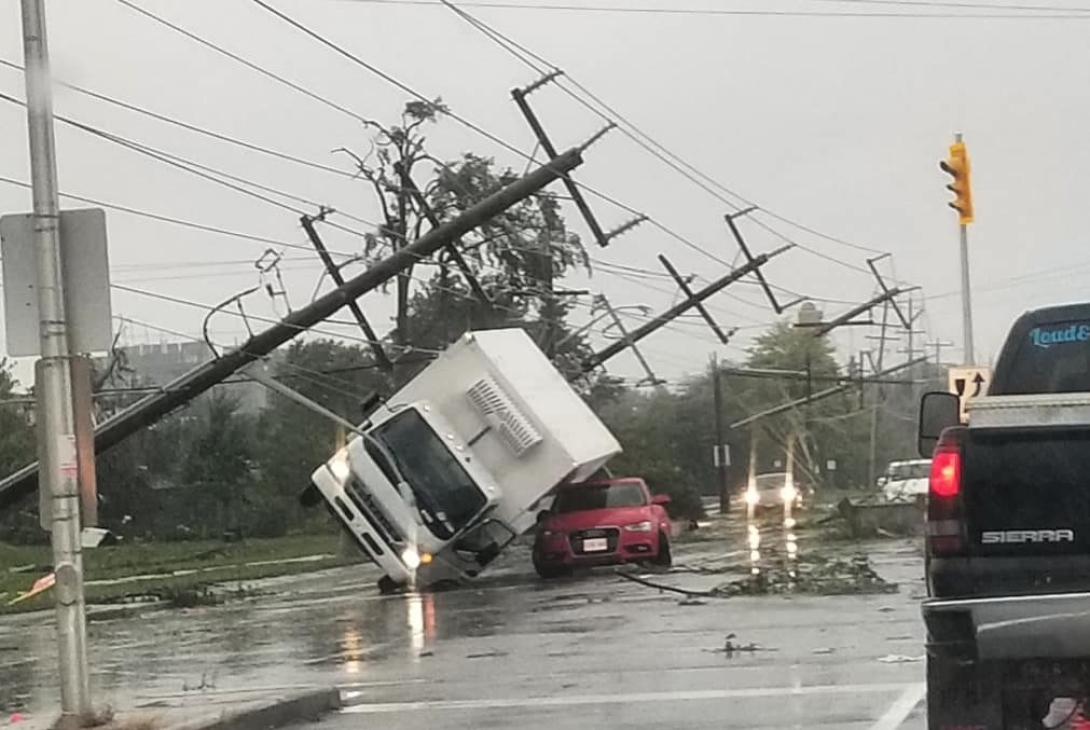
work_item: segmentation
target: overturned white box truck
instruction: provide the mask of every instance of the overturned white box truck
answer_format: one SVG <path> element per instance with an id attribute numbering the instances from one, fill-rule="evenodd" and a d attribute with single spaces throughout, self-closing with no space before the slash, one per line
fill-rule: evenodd
<path id="1" fill-rule="evenodd" d="M 559 484 L 588 480 L 622 449 L 618 442 L 522 329 L 500 329 L 467 333 L 375 411 L 348 444 L 312 474 L 312 483 L 354 539 L 384 572 L 379 587 L 387 591 L 412 584 L 425 585 L 474 577 L 512 541 L 535 525 L 537 505 Z"/>

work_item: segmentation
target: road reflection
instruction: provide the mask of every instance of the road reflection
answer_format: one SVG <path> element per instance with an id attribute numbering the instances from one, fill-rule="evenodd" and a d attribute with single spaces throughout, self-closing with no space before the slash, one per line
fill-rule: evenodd
<path id="1" fill-rule="evenodd" d="M 746 520 L 746 542 L 749 555 L 749 571 L 752 576 L 759 576 L 769 567 L 762 558 L 762 546 L 764 550 L 764 557 L 783 555 L 782 567 L 791 588 L 798 577 L 799 543 L 796 531 L 798 524 L 792 504 L 788 503 L 782 506 L 782 520 L 763 521 L 755 505 L 751 504 L 747 505 Z M 777 542 L 777 522 L 779 537 Z"/>

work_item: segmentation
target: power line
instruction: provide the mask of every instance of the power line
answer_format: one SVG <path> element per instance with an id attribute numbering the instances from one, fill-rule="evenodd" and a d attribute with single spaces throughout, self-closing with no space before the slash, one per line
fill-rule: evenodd
<path id="1" fill-rule="evenodd" d="M 543 77 L 547 71 L 525 57 L 529 56 L 558 74 L 563 74 L 552 81 L 565 94 L 607 122 L 621 121 L 619 128 L 629 139 L 724 204 L 738 211 L 742 205 L 755 207 L 769 216 L 814 235 L 853 249 L 873 253 L 886 253 L 877 249 L 852 243 L 801 224 L 779 214 L 765 210 L 735 191 L 714 179 L 664 146 L 589 89 L 567 74 L 556 65 L 505 35 L 491 26 L 459 8 L 450 0 L 439 0 L 442 4 L 520 61 Z M 779 238 L 817 256 L 860 272 L 870 274 L 867 270 L 797 242 L 755 218 L 755 223 Z M 598 105 L 599 109 L 567 87 L 565 80 Z M 605 196 L 598 195 L 623 208 L 628 207 Z M 741 204 L 727 197 L 723 193 L 737 199 Z M 638 212 L 628 208 L 631 213 Z"/>
<path id="2" fill-rule="evenodd" d="M 63 87 L 103 102 L 182 129 L 246 149 L 321 171 L 351 179 L 357 179 L 357 174 L 259 145 L 222 133 L 192 124 L 80 86 L 54 78 L 54 82 Z M 16 63 L 0 58 L 1 65 L 24 73 L 24 67 Z"/>
<path id="3" fill-rule="evenodd" d="M 1074 8 L 1058 8 L 1053 12 L 1044 7 L 1040 13 L 1020 12 L 996 13 L 885 11 L 841 11 L 773 10 L 618 6 L 580 5 L 556 3 L 530 4 L 483 0 L 470 0 L 461 4 L 465 6 L 487 9 L 566 12 L 576 13 L 657 16 L 706 17 L 761 17 L 879 19 L 885 18 L 944 19 L 1020 19 L 1047 20 L 1085 19 L 1089 17 L 1086 10 Z M 407 6 L 440 6 L 440 0 L 350 0 L 350 2 Z M 954 9 L 964 6 L 960 4 L 934 2 L 931 7 L 948 7 Z"/>
<path id="4" fill-rule="evenodd" d="M 318 42 L 417 99 L 426 103 L 433 103 L 433 101 L 415 89 L 332 41 L 306 25 L 272 6 L 264 0 L 250 0 L 255 4 Z M 522 158 L 532 161 L 534 156 L 525 152 L 475 123 L 448 109 L 444 109 L 443 113 L 473 131 Z M 729 267 L 726 261 L 712 253 L 656 220 L 648 216 L 648 222 L 677 241 L 716 262 Z M 634 215 L 643 215 L 641 212 L 581 182 L 581 187 L 616 206 Z"/>
<path id="5" fill-rule="evenodd" d="M 256 71 L 312 98 L 324 99 L 240 56 L 204 39 L 198 35 L 137 6 L 128 0 L 117 0 L 122 4 L 163 25 Z M 266 10 L 371 72 L 375 73 L 417 99 L 430 103 L 434 103 L 422 94 L 325 38 L 316 32 L 260 0 L 252 0 Z M 525 159 L 532 161 L 533 157 L 476 124 L 445 108 L 443 113 L 467 127 L 504 148 Z M 660 230 L 681 243 L 720 264 L 730 266 L 724 259 L 713 254 L 687 238 L 652 218 L 648 217 L 648 221 Z M 630 213 L 639 216 L 641 212 L 582 183 L 583 188 L 612 204 Z M 339 105 L 331 106 L 372 127 L 378 125 Z M 449 165 L 438 163 L 445 169 L 451 170 Z"/>
<path id="6" fill-rule="evenodd" d="M 316 328 L 291 325 L 283 321 L 258 315 L 246 314 L 228 309 L 218 309 L 214 306 L 179 297 L 132 287 L 122 284 L 113 283 L 110 288 L 146 297 L 169 302 L 202 310 L 206 312 L 215 312 L 225 314 L 245 320 L 249 319 L 270 324 L 282 324 L 286 326 L 293 327 L 300 332 L 312 332 L 328 336 L 357 342 L 367 345 L 375 344 L 365 338 Z M 407 351 L 429 352 L 437 355 L 439 351 L 405 345 L 400 345 L 383 342 L 384 346 L 397 347 Z M 348 327 L 358 327 L 357 323 L 353 321 L 337 320 L 327 320 L 330 324 L 341 325 Z"/>
<path id="7" fill-rule="evenodd" d="M 1066 13 L 1072 12 L 1081 13 L 1090 13 L 1090 8 L 1084 8 L 1061 6 L 1023 5 L 982 2 L 962 2 L 951 0 L 811 0 L 815 2 L 824 2 L 860 4 L 865 4 L 881 6 L 905 6 L 957 8 L 979 10 L 1028 11 L 1033 12 Z"/>
<path id="8" fill-rule="evenodd" d="M 317 94 L 238 55 L 140 7 L 129 0 L 116 0 L 121 4 L 138 13 L 200 44 L 253 70 L 266 77 L 274 80 L 328 107 L 338 111 L 366 125 L 372 123 L 368 119 L 344 107 L 333 102 L 321 95 Z"/>
<path id="9" fill-rule="evenodd" d="M 76 194 L 60 192 L 60 197 L 125 213 L 134 216 L 200 231 L 249 241 L 305 251 L 312 253 L 314 248 L 304 245 L 238 231 L 169 216 Z M 30 190 L 30 183 L 0 175 L 0 182 Z M 330 254 L 347 259 L 353 259 L 358 255 L 330 250 Z"/>

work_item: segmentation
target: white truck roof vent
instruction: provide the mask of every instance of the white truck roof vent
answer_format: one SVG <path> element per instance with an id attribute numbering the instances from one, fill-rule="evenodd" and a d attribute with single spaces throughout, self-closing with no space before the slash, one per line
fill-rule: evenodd
<path id="1" fill-rule="evenodd" d="M 489 426 L 495 430 L 510 450 L 519 457 L 544 438 L 500 385 L 490 377 L 484 377 L 467 391 L 467 397 Z"/>

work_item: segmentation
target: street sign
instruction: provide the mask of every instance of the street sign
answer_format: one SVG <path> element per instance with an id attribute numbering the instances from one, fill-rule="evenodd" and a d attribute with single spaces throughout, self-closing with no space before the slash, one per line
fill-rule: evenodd
<path id="1" fill-rule="evenodd" d="M 978 367 L 969 366 L 949 369 L 948 384 L 948 391 L 958 396 L 960 401 L 961 419 L 963 423 L 967 421 L 966 404 L 972 399 L 986 395 L 991 376 L 990 369 L 986 367 Z"/>
<path id="2" fill-rule="evenodd" d="M 112 316 L 105 216 L 104 210 L 96 209 L 63 210 L 60 215 L 60 240 L 63 268 L 62 272 L 69 334 L 69 348 L 72 354 L 107 352 L 113 343 Z M 40 326 L 37 295 L 37 255 L 33 217 L 29 214 L 14 214 L 0 217 L 0 255 L 2 259 L 2 271 L 6 352 L 10 357 L 40 356 Z"/>

